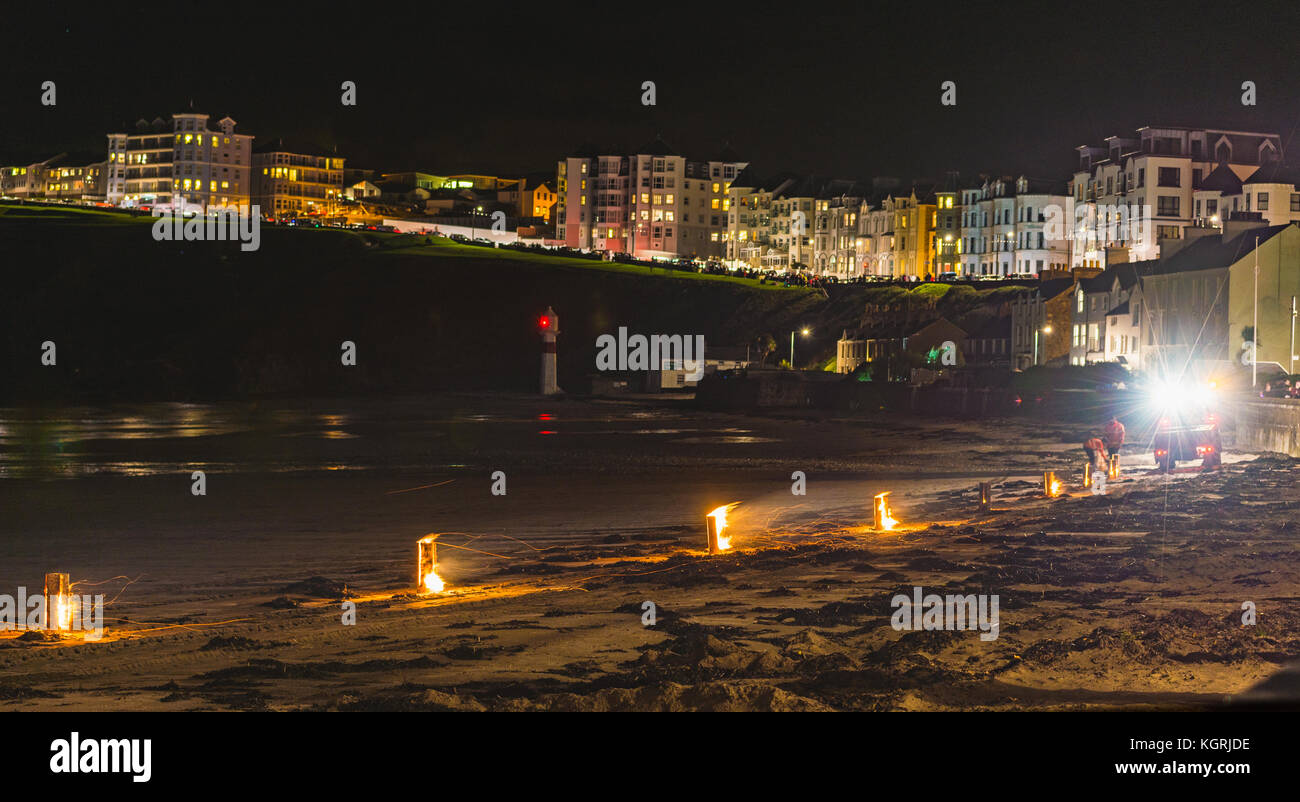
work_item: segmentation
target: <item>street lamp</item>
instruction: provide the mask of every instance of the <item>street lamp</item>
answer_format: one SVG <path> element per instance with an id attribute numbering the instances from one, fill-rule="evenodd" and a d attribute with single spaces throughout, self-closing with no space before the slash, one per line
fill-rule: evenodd
<path id="1" fill-rule="evenodd" d="M 1258 290 L 1259 268 L 1258 259 L 1259 237 L 1256 235 L 1255 242 L 1254 267 L 1253 272 L 1254 281 L 1253 298 L 1252 352 L 1251 356 L 1252 366 L 1252 388 L 1257 387 L 1258 341 Z"/>
<path id="2" fill-rule="evenodd" d="M 1297 298 L 1293 295 L 1291 301 L 1291 325 L 1290 336 L 1291 345 L 1289 365 L 1289 374 L 1294 375 L 1295 361 L 1297 357 L 1295 350 L 1295 336 L 1297 312 Z"/>
<path id="3" fill-rule="evenodd" d="M 794 356 L 795 331 L 792 331 L 790 341 L 790 365 L 792 370 L 795 369 Z M 811 334 L 811 330 L 808 328 L 803 328 L 799 333 L 803 336 L 807 337 Z"/>
<path id="4" fill-rule="evenodd" d="M 1039 364 L 1039 337 L 1040 331 L 1045 335 L 1052 334 L 1052 327 L 1049 325 L 1034 330 L 1033 349 L 1033 365 L 1036 366 Z"/>

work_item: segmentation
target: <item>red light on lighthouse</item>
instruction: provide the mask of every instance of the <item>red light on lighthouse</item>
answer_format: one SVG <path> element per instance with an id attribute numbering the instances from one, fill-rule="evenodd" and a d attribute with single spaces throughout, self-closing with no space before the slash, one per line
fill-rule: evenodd
<path id="1" fill-rule="evenodd" d="M 551 322 L 548 316 L 543 315 L 538 319 L 539 328 L 544 330 L 549 328 Z"/>

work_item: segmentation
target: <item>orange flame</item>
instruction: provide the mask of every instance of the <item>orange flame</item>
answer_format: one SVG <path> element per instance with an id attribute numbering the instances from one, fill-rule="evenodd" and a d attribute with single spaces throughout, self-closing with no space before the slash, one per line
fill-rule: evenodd
<path id="1" fill-rule="evenodd" d="M 66 632 L 71 630 L 73 622 L 74 608 L 74 599 L 71 592 L 72 584 L 67 574 L 61 573 L 48 573 L 45 575 L 44 590 L 46 607 L 47 629 Z"/>
<path id="2" fill-rule="evenodd" d="M 890 507 L 887 500 L 889 492 L 887 491 L 876 495 L 875 498 L 876 507 L 879 517 L 881 528 L 885 531 L 891 531 L 900 522 L 892 516 Z"/>
<path id="3" fill-rule="evenodd" d="M 719 550 L 727 550 L 731 548 L 731 536 L 724 536 L 724 531 L 728 525 L 727 521 L 727 517 L 730 510 L 739 505 L 740 502 L 734 502 L 729 504 L 718 507 L 708 513 L 706 517 L 710 517 L 714 519 L 717 533 L 717 542 Z"/>
<path id="4" fill-rule="evenodd" d="M 419 541 L 417 545 L 417 557 L 421 592 L 434 593 L 439 593 L 443 591 L 445 586 L 443 580 L 437 575 L 432 544 L 436 536 L 429 535 Z"/>

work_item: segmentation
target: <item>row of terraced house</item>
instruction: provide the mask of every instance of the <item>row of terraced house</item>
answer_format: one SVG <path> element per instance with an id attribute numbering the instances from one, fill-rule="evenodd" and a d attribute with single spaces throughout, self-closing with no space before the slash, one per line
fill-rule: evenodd
<path id="1" fill-rule="evenodd" d="M 854 180 L 776 173 L 763 175 L 728 149 L 699 161 L 678 155 L 660 139 L 631 152 L 586 146 L 557 164 L 557 237 L 569 247 L 650 258 L 718 261 L 732 268 L 799 272 L 842 279 L 869 276 L 901 278 L 1043 276 L 1078 268 L 1154 260 L 1191 228 L 1219 229 L 1236 215 L 1258 215 L 1271 225 L 1300 220 L 1300 183 L 1286 167 L 1280 135 L 1208 128 L 1143 127 L 1130 136 L 1112 136 L 1099 145 L 1078 146 L 1074 174 L 1056 179 L 982 175 L 971 181 L 952 173 L 936 181 Z"/>

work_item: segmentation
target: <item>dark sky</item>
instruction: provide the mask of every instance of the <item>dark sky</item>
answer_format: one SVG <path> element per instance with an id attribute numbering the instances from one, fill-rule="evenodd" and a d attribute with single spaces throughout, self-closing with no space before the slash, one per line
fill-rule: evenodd
<path id="1" fill-rule="evenodd" d="M 762 14 L 758 4 L 637 5 L 559 6 L 524 12 L 508 3 L 472 2 L 457 10 L 426 2 L 405 9 L 392 3 L 335 11 L 298 4 L 293 12 L 249 12 L 223 3 L 122 7 L 109 25 L 52 7 L 27 21 L 22 34 L 8 36 L 0 108 L 0 163 L 20 162 L 67 150 L 103 150 L 105 132 L 187 108 L 236 119 L 243 133 L 336 145 L 351 167 L 510 174 L 553 169 L 555 160 L 581 142 L 639 145 L 660 133 L 680 154 L 707 157 L 726 141 L 761 173 L 786 170 L 854 178 L 940 176 L 949 169 L 1062 178 L 1073 166 L 1073 147 L 1146 124 L 1218 125 L 1280 132 L 1289 146 L 1300 116 L 1298 5 L 1144 4 L 973 3 L 948 11 L 943 4 L 870 4 L 854 14 L 823 15 L 816 4 L 781 4 Z M 346 79 L 358 82 L 358 106 L 342 107 L 339 84 Z M 40 83 L 57 81 L 58 106 L 40 106 Z M 957 107 L 940 106 L 940 83 L 957 82 Z M 1241 106 L 1243 80 L 1257 83 L 1258 106 Z M 657 106 L 641 106 L 641 83 L 657 82 Z"/>

